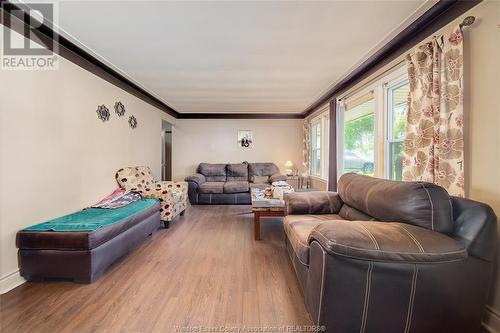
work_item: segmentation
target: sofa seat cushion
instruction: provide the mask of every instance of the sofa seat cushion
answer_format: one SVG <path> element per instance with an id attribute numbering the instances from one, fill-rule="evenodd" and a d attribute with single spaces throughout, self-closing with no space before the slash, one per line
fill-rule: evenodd
<path id="1" fill-rule="evenodd" d="M 317 226 L 329 220 L 338 220 L 343 218 L 336 214 L 325 214 L 323 215 L 290 215 L 286 216 L 283 223 L 285 232 L 294 252 L 302 264 L 307 265 L 309 264 L 309 250 L 308 237 L 312 230 Z"/>
<path id="2" fill-rule="evenodd" d="M 16 245 L 19 249 L 32 250 L 37 250 L 41 249 L 46 250 L 91 250 L 119 235 L 129 229 L 135 226 L 149 217 L 159 213 L 160 207 L 159 201 L 145 209 L 139 211 L 117 222 L 104 226 L 93 231 L 46 231 L 26 230 L 18 231 L 16 239 Z M 105 211 L 114 214 L 116 210 L 105 209 Z"/>
<path id="3" fill-rule="evenodd" d="M 224 193 L 241 193 L 248 192 L 249 190 L 249 185 L 248 181 L 229 181 L 225 183 L 224 184 L 223 189 Z"/>
<path id="4" fill-rule="evenodd" d="M 342 256 L 355 259 L 385 262 L 420 263 L 436 263 L 462 260 L 467 257 L 467 251 L 461 243 L 441 233 L 404 223 L 393 222 L 349 221 L 336 220 L 338 221 L 327 221 L 320 224 L 311 231 L 308 242 L 317 241 L 330 254 L 334 256 Z"/>
<path id="5" fill-rule="evenodd" d="M 199 186 L 198 191 L 200 193 L 212 194 L 219 193 L 223 193 L 223 190 L 225 182 L 217 182 L 207 181 Z"/>

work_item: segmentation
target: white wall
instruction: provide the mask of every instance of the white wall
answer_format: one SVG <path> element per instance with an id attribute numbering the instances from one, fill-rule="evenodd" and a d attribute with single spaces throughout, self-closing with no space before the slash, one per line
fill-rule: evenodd
<path id="1" fill-rule="evenodd" d="M 498 132 L 500 124 L 500 82 L 500 2 L 488 0 L 483 2 L 466 14 L 476 16 L 477 23 L 466 29 L 465 38 L 465 75 L 469 77 L 465 84 L 464 110 L 467 112 L 465 120 L 469 130 L 466 134 L 465 146 L 466 152 L 466 178 L 468 178 L 468 197 L 487 203 L 492 206 L 496 213 L 500 218 L 500 137 Z M 500 245 L 497 252 L 497 265 L 490 300 L 490 305 L 486 322 L 499 333 L 500 333 Z M 500 242 L 500 227 L 497 226 L 498 237 Z"/>
<path id="2" fill-rule="evenodd" d="M 282 165 L 289 159 L 297 166 L 302 166 L 302 120 L 294 119 L 277 120 L 257 119 L 232 120 L 224 119 L 199 120 L 195 119 L 177 120 L 173 130 L 173 176 L 175 180 L 182 180 L 187 176 L 194 173 L 198 164 L 202 162 L 215 163 L 240 163 L 244 161 L 253 162 L 274 162 L 282 171 L 286 168 Z M 254 148 L 244 149 L 237 146 L 237 134 L 238 130 L 253 130 Z"/>
<path id="3" fill-rule="evenodd" d="M 115 171 L 121 167 L 132 165 L 149 165 L 157 178 L 160 173 L 161 119 L 174 120 L 166 114 L 68 61 L 61 59 L 59 70 L 51 71 L 0 71 L 0 169 L 0 293 L 22 281 L 16 273 L 18 269 L 15 244 L 15 235 L 18 230 L 33 224 L 81 209 L 97 201 L 116 188 Z M 111 119 L 104 123 L 97 118 L 96 109 L 99 104 L 104 104 L 110 109 Z M 113 106 L 116 101 L 121 101 L 126 106 L 126 115 L 120 119 L 114 112 Z M 129 115 L 135 115 L 138 121 L 138 127 L 132 131 L 127 122 Z"/>

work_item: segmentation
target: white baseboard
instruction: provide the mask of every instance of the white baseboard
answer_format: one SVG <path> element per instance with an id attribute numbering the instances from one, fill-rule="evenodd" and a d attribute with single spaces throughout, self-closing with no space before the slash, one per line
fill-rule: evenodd
<path id="1" fill-rule="evenodd" d="M 486 308 L 484 317 L 483 326 L 487 332 L 494 333 L 500 333 L 500 312 L 497 310 L 487 305 Z"/>
<path id="2" fill-rule="evenodd" d="M 5 276 L 0 279 L 0 294 L 4 294 L 22 284 L 27 281 L 22 277 L 20 275 L 19 270 L 16 271 Z"/>

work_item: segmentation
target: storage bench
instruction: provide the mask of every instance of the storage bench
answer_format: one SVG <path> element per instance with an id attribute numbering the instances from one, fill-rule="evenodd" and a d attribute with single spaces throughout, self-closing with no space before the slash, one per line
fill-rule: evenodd
<path id="1" fill-rule="evenodd" d="M 79 283 L 90 283 L 100 277 L 111 264 L 140 244 L 160 227 L 160 203 L 153 199 L 143 199 L 124 207 L 112 209 L 91 208 L 50 221 L 27 228 L 17 233 L 16 245 L 19 249 L 18 256 L 21 276 L 30 281 L 41 281 L 51 279 L 59 279 L 72 280 Z M 91 220 L 99 220 L 102 224 L 94 225 Z M 74 221 L 85 221 L 81 225 Z M 86 215 L 90 216 L 89 220 L 85 220 Z"/>

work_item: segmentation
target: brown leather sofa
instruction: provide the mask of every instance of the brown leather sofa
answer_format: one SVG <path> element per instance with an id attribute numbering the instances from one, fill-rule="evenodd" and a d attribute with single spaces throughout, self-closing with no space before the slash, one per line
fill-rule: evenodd
<path id="1" fill-rule="evenodd" d="M 300 283 L 311 318 L 316 325 L 324 325 L 328 333 L 371 332 L 481 332 L 481 320 L 489 289 L 496 244 L 496 228 L 497 218 L 490 206 L 474 201 L 450 196 L 443 188 L 430 183 L 389 181 L 355 174 L 344 174 L 338 182 L 338 192 L 296 192 L 285 197 L 286 206 L 284 224 L 287 248 Z"/>

